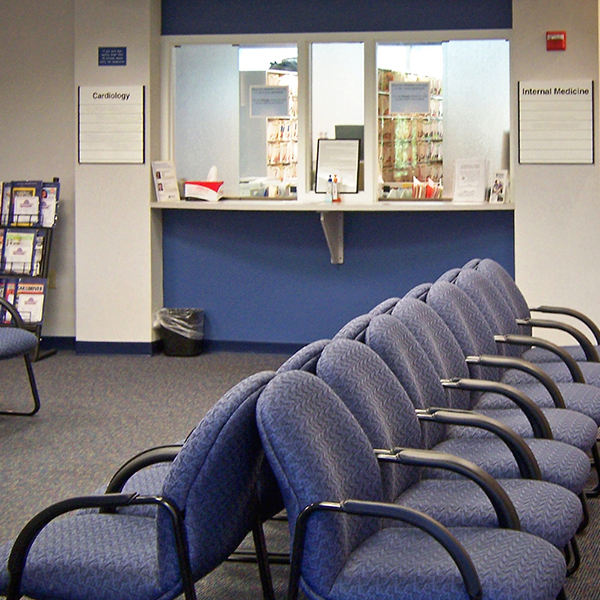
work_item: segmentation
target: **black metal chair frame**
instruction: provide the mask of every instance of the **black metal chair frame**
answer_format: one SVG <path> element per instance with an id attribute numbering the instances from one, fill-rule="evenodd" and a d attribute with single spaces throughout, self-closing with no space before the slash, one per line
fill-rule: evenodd
<path id="1" fill-rule="evenodd" d="M 11 411 L 13 410 L 0 411 L 0 415 L 19 416 L 33 416 L 39 411 L 41 404 L 32 366 L 32 360 L 29 352 L 23 353 L 23 355 L 34 403 L 33 408 L 28 411 Z M 4 299 L 0 297 L 0 306 L 9 312 L 11 316 L 11 326 L 17 327 L 22 329 L 26 329 L 24 322 L 16 307 Z"/>

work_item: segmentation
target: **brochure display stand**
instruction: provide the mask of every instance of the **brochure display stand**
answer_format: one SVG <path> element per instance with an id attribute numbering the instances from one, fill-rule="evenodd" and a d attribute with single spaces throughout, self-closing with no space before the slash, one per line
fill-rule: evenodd
<path id="1" fill-rule="evenodd" d="M 38 360 L 57 352 L 53 350 L 41 353 L 39 347 L 48 277 L 50 251 L 53 230 L 56 220 L 60 184 L 56 177 L 52 182 L 34 181 L 1 182 L 0 209 L 0 297 L 15 305 L 27 327 L 36 334 L 39 343 L 32 360 Z M 12 316 L 4 309 L 0 314 L 0 326 L 10 326 Z"/>

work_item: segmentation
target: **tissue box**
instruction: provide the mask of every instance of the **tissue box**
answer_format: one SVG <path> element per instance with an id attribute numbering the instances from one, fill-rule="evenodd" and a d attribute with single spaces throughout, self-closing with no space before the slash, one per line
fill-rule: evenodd
<path id="1" fill-rule="evenodd" d="M 189 181 L 184 183 L 184 195 L 187 200 L 194 200 L 217 201 L 221 199 L 222 195 L 220 191 L 219 191 L 224 182 L 221 181 Z"/>

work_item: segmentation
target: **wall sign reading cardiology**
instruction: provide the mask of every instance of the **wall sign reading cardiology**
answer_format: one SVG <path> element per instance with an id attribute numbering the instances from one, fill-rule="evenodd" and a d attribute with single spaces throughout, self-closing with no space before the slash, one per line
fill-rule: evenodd
<path id="1" fill-rule="evenodd" d="M 592 81 L 548 81 L 544 82 L 519 82 L 519 164 L 594 164 L 594 127 L 593 104 L 594 89 Z"/>
<path id="2" fill-rule="evenodd" d="M 144 86 L 81 86 L 79 91 L 78 131 L 79 153 L 79 163 L 126 163 L 141 164 L 145 162 L 144 131 L 145 122 L 144 93 Z"/>

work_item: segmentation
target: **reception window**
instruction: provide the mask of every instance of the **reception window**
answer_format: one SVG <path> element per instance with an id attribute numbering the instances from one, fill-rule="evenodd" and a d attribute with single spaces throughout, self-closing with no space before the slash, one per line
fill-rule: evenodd
<path id="1" fill-rule="evenodd" d="M 173 160 L 180 180 L 203 180 L 215 165 L 226 197 L 294 199 L 319 202 L 325 198 L 314 189 L 319 140 L 359 139 L 360 147 L 357 193 L 347 201 L 373 202 L 384 199 L 452 198 L 456 160 L 465 159 L 485 159 L 490 180 L 496 171 L 509 169 L 510 89 L 509 42 L 503 39 L 460 39 L 432 42 L 403 42 L 373 33 L 369 36 L 354 34 L 347 40 L 327 40 L 327 35 L 297 36 L 278 36 L 276 40 L 262 43 L 259 36 L 245 36 L 234 44 L 207 36 L 200 40 L 168 40 L 171 84 L 167 114 L 170 129 L 163 155 Z"/>

